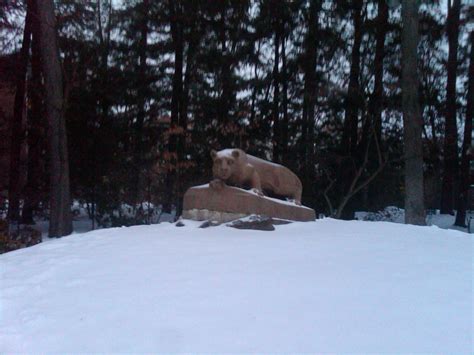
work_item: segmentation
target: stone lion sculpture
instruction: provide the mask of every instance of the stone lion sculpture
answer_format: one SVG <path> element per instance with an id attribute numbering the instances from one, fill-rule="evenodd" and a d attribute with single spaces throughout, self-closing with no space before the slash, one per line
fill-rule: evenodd
<path id="1" fill-rule="evenodd" d="M 297 205 L 301 205 L 302 184 L 300 180 L 294 173 L 284 166 L 255 157 L 246 153 L 240 149 L 225 149 L 217 152 L 212 149 L 211 156 L 213 160 L 213 174 L 214 180 L 210 182 L 210 187 L 218 189 L 223 187 L 227 184 L 243 188 L 249 187 L 256 193 L 262 197 L 264 193 L 269 193 L 284 197 L 293 200 Z"/>

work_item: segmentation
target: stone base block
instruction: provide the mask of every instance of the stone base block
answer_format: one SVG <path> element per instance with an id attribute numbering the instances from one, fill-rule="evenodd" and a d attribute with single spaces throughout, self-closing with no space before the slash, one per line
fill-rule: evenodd
<path id="1" fill-rule="evenodd" d="M 224 223 L 232 221 L 246 216 L 245 214 L 233 213 L 217 211 L 213 211 L 205 209 L 190 209 L 188 210 L 183 210 L 182 217 L 185 219 L 200 221 L 210 220 L 211 221 L 215 221 L 219 223 Z"/>
<path id="2" fill-rule="evenodd" d="M 215 189 L 206 184 L 201 186 L 192 187 L 184 194 L 183 216 L 184 218 L 196 220 L 215 220 L 222 223 L 226 222 L 254 214 L 283 219 L 297 221 L 315 221 L 315 210 L 304 206 L 299 206 L 293 203 L 268 197 L 259 196 L 253 192 L 235 187 L 225 186 L 220 189 Z"/>

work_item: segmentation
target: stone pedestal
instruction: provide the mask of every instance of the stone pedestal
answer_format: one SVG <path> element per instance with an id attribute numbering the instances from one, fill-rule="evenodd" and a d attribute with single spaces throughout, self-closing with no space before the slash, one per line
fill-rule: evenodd
<path id="1" fill-rule="evenodd" d="M 222 223 L 253 214 L 264 215 L 270 217 L 296 221 L 315 221 L 315 210 L 304 206 L 299 206 L 294 203 L 272 198 L 259 196 L 254 192 L 235 187 L 225 186 L 220 189 L 215 189 L 206 184 L 188 189 L 184 196 L 183 214 L 183 218 L 198 220 L 216 220 Z"/>

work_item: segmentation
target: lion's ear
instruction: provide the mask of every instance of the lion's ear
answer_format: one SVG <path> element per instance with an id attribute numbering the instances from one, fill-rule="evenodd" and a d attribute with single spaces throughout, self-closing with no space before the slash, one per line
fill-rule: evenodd
<path id="1" fill-rule="evenodd" d="M 234 150 L 232 151 L 232 155 L 234 158 L 238 158 L 240 154 L 238 150 Z"/>
<path id="2" fill-rule="evenodd" d="M 214 160 L 217 156 L 217 152 L 215 150 L 211 150 L 210 154 L 212 159 Z"/>

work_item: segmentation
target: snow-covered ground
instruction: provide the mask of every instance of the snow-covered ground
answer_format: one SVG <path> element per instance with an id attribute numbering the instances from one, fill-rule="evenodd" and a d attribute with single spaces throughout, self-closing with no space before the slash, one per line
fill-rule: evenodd
<path id="1" fill-rule="evenodd" d="M 404 209 L 393 206 L 389 206 L 378 212 L 369 212 L 363 211 L 355 212 L 355 219 L 365 221 L 383 221 L 397 223 L 404 223 L 405 217 Z M 430 226 L 434 225 L 444 229 L 453 229 L 465 232 L 468 232 L 468 228 L 460 227 L 454 225 L 456 216 L 447 214 L 440 214 L 438 210 L 428 210 L 426 218 L 426 225 Z M 466 224 L 471 224 L 471 231 L 473 230 L 474 222 L 474 216 L 472 210 L 467 212 Z"/>
<path id="2" fill-rule="evenodd" d="M 324 219 L 318 221 L 277 226 L 274 232 L 239 230 L 223 226 L 199 229 L 196 222 L 185 221 L 186 226 L 179 228 L 170 223 L 126 228 L 104 229 L 48 241 L 32 247 L 0 255 L 0 353 L 23 352 L 267 352 L 377 352 L 468 353 L 472 351 L 473 315 L 473 235 L 434 227 L 419 227 L 383 222 L 342 221 Z"/>

